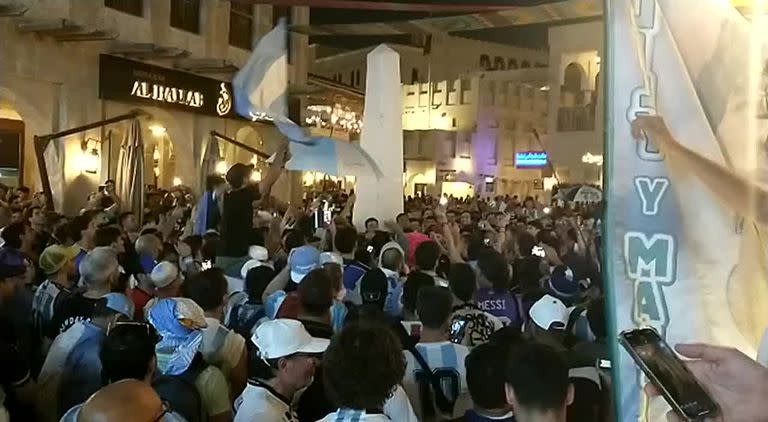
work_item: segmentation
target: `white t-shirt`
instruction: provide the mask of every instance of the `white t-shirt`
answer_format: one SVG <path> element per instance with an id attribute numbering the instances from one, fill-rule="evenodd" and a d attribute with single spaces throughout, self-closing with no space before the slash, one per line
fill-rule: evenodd
<path id="1" fill-rule="evenodd" d="M 406 393 L 402 386 L 398 385 L 390 398 L 385 403 L 383 407 L 383 413 L 393 421 L 404 422 L 418 422 L 418 419 L 415 414 L 414 410 Z"/>
<path id="2" fill-rule="evenodd" d="M 330 414 L 317 422 L 359 422 L 363 421 L 368 422 L 385 422 L 396 421 L 383 414 L 369 414 L 362 410 L 342 409 L 338 409 L 337 411 Z"/>
<path id="3" fill-rule="evenodd" d="M 205 361 L 210 364 L 216 366 L 228 377 L 232 369 L 236 367 L 240 360 L 245 350 L 245 339 L 240 335 L 224 326 L 217 319 L 205 317 L 208 328 L 202 329 L 203 334 L 203 338 L 200 350 Z"/>
<path id="4" fill-rule="evenodd" d="M 235 413 L 234 422 L 248 422 L 252 421 L 275 422 L 294 422 L 298 421 L 298 417 L 287 401 L 277 395 L 263 384 L 252 383 L 250 380 L 248 384 L 240 396 L 235 400 L 234 405 Z"/>
<path id="5" fill-rule="evenodd" d="M 443 392 L 447 399 L 454 400 L 453 412 L 449 415 L 441 413 L 432 399 L 427 402 L 423 401 L 420 392 L 421 388 L 428 388 L 432 397 L 431 384 L 418 362 L 408 350 L 404 352 L 407 364 L 403 385 L 419 420 L 426 421 L 431 419 L 424 416 L 426 410 L 433 410 L 429 413 L 436 414 L 435 420 L 452 419 L 460 418 L 473 406 L 466 382 L 466 372 L 464 361 L 470 350 L 465 346 L 456 344 L 447 341 L 434 343 L 417 343 L 416 348 L 425 359 L 434 376 L 438 376 L 443 387 Z"/>
<path id="6" fill-rule="evenodd" d="M 472 306 L 466 305 L 455 310 L 451 317 L 451 333 L 452 339 L 458 343 L 471 348 L 488 342 L 493 333 L 503 328 L 503 324 L 500 319 L 489 313 Z M 455 335 L 454 339 L 454 329 L 456 330 Z"/>

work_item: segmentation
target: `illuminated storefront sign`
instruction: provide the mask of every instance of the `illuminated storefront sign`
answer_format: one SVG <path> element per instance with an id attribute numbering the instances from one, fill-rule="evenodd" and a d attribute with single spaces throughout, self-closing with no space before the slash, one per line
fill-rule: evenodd
<path id="1" fill-rule="evenodd" d="M 135 81 L 131 90 L 131 95 L 141 98 L 151 99 L 157 101 L 163 101 L 169 103 L 176 103 L 192 107 L 199 108 L 203 106 L 203 94 L 197 91 L 189 91 L 172 87 L 167 87 L 157 84 L 150 84 L 149 82 Z"/>
<path id="2" fill-rule="evenodd" d="M 520 168 L 541 168 L 546 166 L 548 162 L 548 156 L 546 152 L 542 151 L 528 151 L 526 152 L 517 152 L 515 155 L 515 167 Z"/>
<path id="3" fill-rule="evenodd" d="M 124 102 L 138 102 L 159 107 L 166 107 L 219 117 L 232 118 L 242 118 L 235 113 L 232 102 L 232 84 L 228 82 L 170 69 L 109 55 L 101 55 L 99 65 L 100 74 L 99 81 L 99 98 Z"/>

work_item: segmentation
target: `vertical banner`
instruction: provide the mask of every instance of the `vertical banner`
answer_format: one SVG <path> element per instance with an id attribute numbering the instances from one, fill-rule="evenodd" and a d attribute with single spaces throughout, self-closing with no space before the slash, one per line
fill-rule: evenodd
<path id="1" fill-rule="evenodd" d="M 726 0 L 606 0 L 607 47 L 606 151 L 607 161 L 606 268 L 609 273 L 609 300 L 615 333 L 638 326 L 654 326 L 671 345 L 683 342 L 704 342 L 735 347 L 754 357 L 763 330 L 768 326 L 765 240 L 768 234 L 759 222 L 759 209 L 742 206 L 750 200 L 731 200 L 735 192 L 755 192 L 759 175 L 768 175 L 765 157 L 766 130 L 756 108 L 761 101 L 759 79 L 765 57 L 763 43 L 768 37 L 757 38 L 750 23 Z M 617 347 L 614 363 L 618 421 L 661 421 L 669 408 L 661 397 L 650 400 L 641 393 L 645 381 L 629 356 Z M 660 148 L 648 137 L 636 141 L 631 134 L 631 123 L 640 115 L 655 115 L 663 118 L 677 148 Z M 734 179 L 711 177 L 715 174 L 726 174 Z M 739 179 L 739 190 L 729 181 Z"/>

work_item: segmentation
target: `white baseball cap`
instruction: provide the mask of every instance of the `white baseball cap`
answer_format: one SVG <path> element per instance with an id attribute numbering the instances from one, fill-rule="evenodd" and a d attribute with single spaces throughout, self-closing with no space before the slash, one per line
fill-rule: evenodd
<path id="1" fill-rule="evenodd" d="M 549 294 L 545 295 L 530 308 L 529 314 L 532 321 L 538 326 L 546 330 L 553 329 L 564 329 L 567 324 L 569 312 L 563 302 Z"/>
<path id="2" fill-rule="evenodd" d="M 251 340 L 259 349 L 259 355 L 264 359 L 275 359 L 299 353 L 314 354 L 324 353 L 330 342 L 330 340 L 312 337 L 306 330 L 300 321 L 289 319 L 276 319 L 271 321 L 267 321 L 259 325 L 252 337 Z"/>
<path id="3" fill-rule="evenodd" d="M 249 247 L 248 254 L 250 258 L 259 261 L 268 261 L 269 258 L 268 254 L 268 250 L 263 246 L 257 245 L 253 245 Z"/>
<path id="4" fill-rule="evenodd" d="M 173 283 L 179 276 L 179 270 L 177 266 L 170 262 L 163 261 L 155 266 L 150 275 L 150 279 L 156 288 L 163 288 Z"/>
<path id="5" fill-rule="evenodd" d="M 266 248 L 262 246 L 257 245 L 249 246 L 249 255 L 251 259 L 245 262 L 241 268 L 241 273 L 240 273 L 242 280 L 246 279 L 247 273 L 253 268 L 260 266 L 266 266 L 274 269 L 272 264 L 269 261 L 268 252 Z"/>

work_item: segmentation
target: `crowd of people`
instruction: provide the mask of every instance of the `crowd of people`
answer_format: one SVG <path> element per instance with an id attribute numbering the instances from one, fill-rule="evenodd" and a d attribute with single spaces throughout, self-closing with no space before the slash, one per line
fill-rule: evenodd
<path id="1" fill-rule="evenodd" d="M 281 203 L 269 194 L 290 155 L 282 149 L 259 184 L 250 182 L 252 167 L 236 163 L 224 177 L 211 175 L 197 205 L 183 188 L 157 194 L 161 198 L 141 216 L 126 211 L 109 180 L 78 215 L 70 218 L 54 212 L 41 194 L 0 186 L 0 405 L 0 421 L 446 421 L 612 421 L 610 363 L 600 263 L 600 206 L 544 206 L 535 199 L 501 196 L 493 198 L 407 197 L 404 212 L 381 222 L 371 216 L 359 232 L 351 222 L 355 194 L 311 197 L 298 207 Z M 316 214 L 332 208 L 322 204 L 334 200 L 338 210 L 329 222 Z"/>

